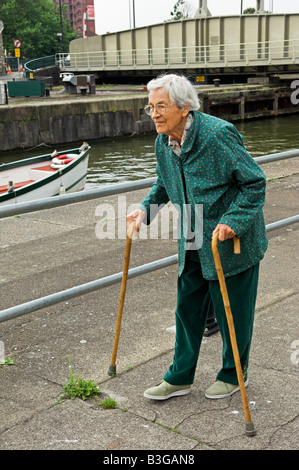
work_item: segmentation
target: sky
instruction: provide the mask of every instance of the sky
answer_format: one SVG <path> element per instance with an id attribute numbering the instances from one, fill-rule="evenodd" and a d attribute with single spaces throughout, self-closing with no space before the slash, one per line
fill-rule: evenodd
<path id="1" fill-rule="evenodd" d="M 132 0 L 94 0 L 96 21 L 96 34 L 102 34 L 129 29 L 133 26 Z M 140 27 L 157 23 L 170 19 L 170 14 L 177 0 L 135 0 L 135 26 Z M 241 0 L 208 0 L 208 7 L 213 16 L 224 15 L 236 15 L 240 14 L 240 10 Z M 267 11 L 273 1 L 273 13 L 299 13 L 299 0 L 265 0 L 264 7 Z M 243 0 L 243 9 L 250 7 L 256 8 L 256 0 Z M 199 5 L 199 0 L 188 0 L 197 9 Z"/>

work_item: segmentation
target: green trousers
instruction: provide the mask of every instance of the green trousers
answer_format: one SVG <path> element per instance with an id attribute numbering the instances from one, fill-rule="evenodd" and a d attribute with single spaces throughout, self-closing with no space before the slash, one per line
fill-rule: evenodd
<path id="1" fill-rule="evenodd" d="M 176 334 L 175 349 L 173 361 L 163 379 L 172 385 L 184 385 L 193 383 L 201 344 L 205 328 L 210 303 L 212 300 L 215 310 L 215 314 L 223 342 L 222 357 L 222 367 L 216 378 L 221 381 L 233 384 L 238 384 L 238 382 L 223 301 L 218 281 L 208 281 L 203 278 L 198 254 L 196 250 L 189 250 L 186 255 L 186 263 L 183 273 L 178 278 L 178 283 L 176 317 Z M 259 269 L 259 262 L 252 267 L 239 274 L 226 278 L 226 283 L 235 329 L 239 353 L 244 379 L 246 379 L 253 328 L 255 305 L 257 292 Z"/>

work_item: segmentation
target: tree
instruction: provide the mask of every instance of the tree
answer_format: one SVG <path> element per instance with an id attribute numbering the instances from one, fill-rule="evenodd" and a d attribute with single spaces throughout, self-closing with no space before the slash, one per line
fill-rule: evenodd
<path id="1" fill-rule="evenodd" d="M 0 19 L 4 22 L 3 39 L 4 49 L 9 53 L 14 54 L 14 40 L 18 39 L 22 42 L 21 51 L 23 57 L 30 58 L 37 58 L 55 54 L 61 51 L 61 39 L 57 35 L 61 30 L 59 9 L 56 9 L 54 2 L 51 0 L 1 0 L 0 9 Z M 65 49 L 67 49 L 69 42 L 77 37 L 66 18 L 63 14 L 62 23 Z"/>
<path id="2" fill-rule="evenodd" d="M 243 14 L 255 14 L 256 12 L 255 8 L 251 7 L 248 8 L 243 11 Z"/>
<path id="3" fill-rule="evenodd" d="M 188 1 L 182 0 L 178 0 L 175 4 L 173 8 L 173 11 L 170 12 L 171 17 L 170 21 L 178 20 L 193 17 L 195 13 L 195 9 L 193 5 Z"/>

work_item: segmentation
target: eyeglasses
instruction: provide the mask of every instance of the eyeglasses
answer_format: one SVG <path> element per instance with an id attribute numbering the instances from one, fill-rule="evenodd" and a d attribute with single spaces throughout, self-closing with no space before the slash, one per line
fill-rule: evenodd
<path id="1" fill-rule="evenodd" d="M 168 105 L 168 106 L 163 104 L 159 104 L 155 106 L 149 105 L 145 106 L 144 109 L 147 115 L 150 115 L 154 113 L 154 111 L 155 109 L 158 114 L 165 114 L 167 108 L 171 107 L 173 105 Z"/>

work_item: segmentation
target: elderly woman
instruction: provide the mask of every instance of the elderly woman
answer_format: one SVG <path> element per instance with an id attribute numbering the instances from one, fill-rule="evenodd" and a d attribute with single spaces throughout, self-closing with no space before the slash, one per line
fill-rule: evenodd
<path id="1" fill-rule="evenodd" d="M 145 109 L 154 121 L 158 135 L 155 146 L 157 165 L 157 179 L 139 208 L 127 216 L 127 225 L 135 219 L 137 232 L 142 222 L 149 224 L 153 215 L 151 205 L 160 206 L 170 201 L 185 214 L 187 206 L 191 207 L 189 220 L 193 239 L 189 240 L 183 222 L 186 217 L 180 217 L 182 228 L 178 241 L 179 263 L 176 316 L 176 338 L 173 362 L 159 384 L 145 391 L 144 396 L 151 399 L 162 400 L 189 393 L 193 382 L 210 303 L 212 301 L 223 341 L 222 364 L 215 381 L 206 391 L 205 396 L 212 399 L 226 397 L 239 390 L 237 377 L 223 303 L 211 248 L 211 237 L 219 230 L 219 251 L 222 262 L 236 333 L 240 358 L 246 385 L 259 273 L 259 264 L 267 248 L 267 240 L 262 209 L 265 197 L 265 175 L 245 149 L 242 138 L 234 126 L 226 121 L 200 112 L 200 105 L 195 88 L 185 77 L 169 74 L 150 81 L 147 86 L 149 93 L 149 103 Z M 240 238 L 241 255 L 234 255 L 232 238 L 236 235 Z M 197 207 L 202 207 L 202 224 L 195 224 Z"/>

